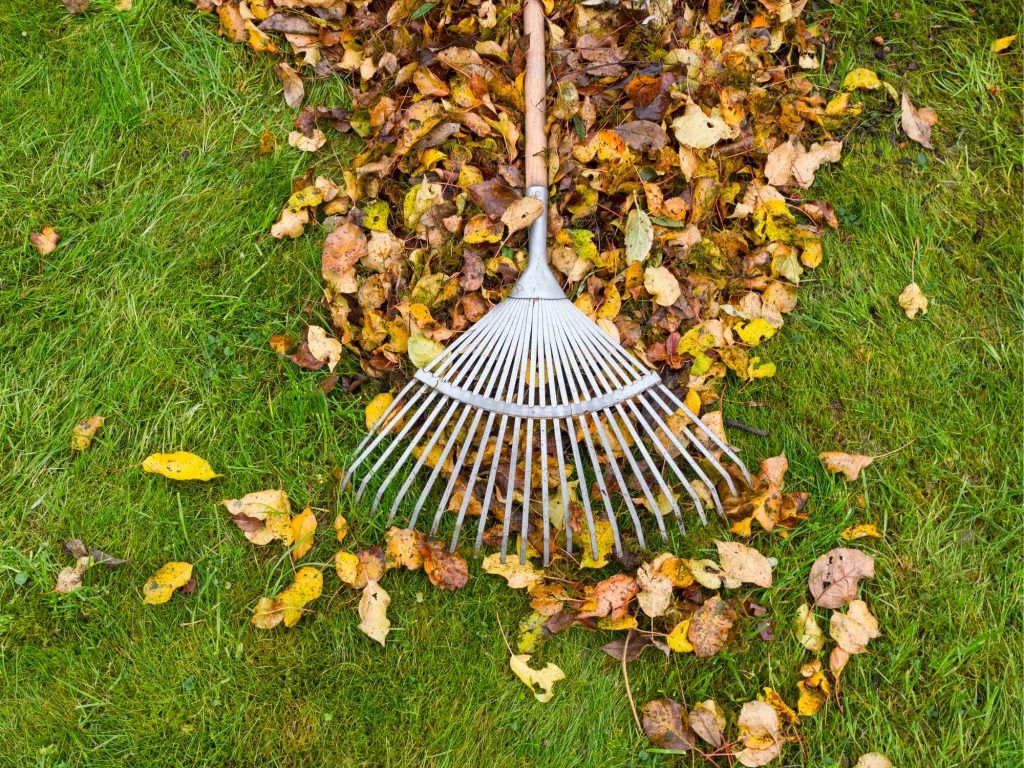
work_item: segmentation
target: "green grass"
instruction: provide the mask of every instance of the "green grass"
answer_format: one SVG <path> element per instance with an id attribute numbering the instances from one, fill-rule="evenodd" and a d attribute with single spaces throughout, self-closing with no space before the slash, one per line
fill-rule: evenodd
<path id="1" fill-rule="evenodd" d="M 268 127 L 284 139 L 291 122 L 267 60 L 213 35 L 215 20 L 182 3 L 143 0 L 121 15 L 99 0 L 85 16 L 69 17 L 55 0 L 37 4 L 0 0 L 0 322 L 0 765 L 274 765 L 691 765 L 691 759 L 654 755 L 634 729 L 618 665 L 597 649 L 610 638 L 576 629 L 550 640 L 539 656 L 567 672 L 552 703 L 540 706 L 510 672 L 496 614 L 512 632 L 526 601 L 472 564 L 468 588 L 442 595 L 419 573 L 388 574 L 393 631 L 384 650 L 357 631 L 356 598 L 328 575 L 326 594 L 296 629 L 261 633 L 247 625 L 255 601 L 291 580 L 278 551 L 244 545 L 216 501 L 282 483 L 294 500 L 334 514 L 333 478 L 360 436 L 364 394 L 322 396 L 313 375 L 279 362 L 265 343 L 272 333 L 300 330 L 308 309 L 317 315 L 319 231 L 285 244 L 265 237 L 290 183 L 311 161 L 286 147 L 266 157 L 258 152 L 259 135 Z M 796 317 L 766 350 L 779 366 L 777 378 L 728 389 L 727 400 L 764 401 L 762 409 L 729 402 L 725 415 L 771 430 L 771 438 L 730 434 L 752 460 L 787 451 L 791 486 L 811 493 L 810 518 L 788 542 L 760 536 L 755 543 L 779 559 L 779 589 L 762 596 L 779 623 L 774 644 L 744 641 L 710 661 L 645 657 L 629 667 L 637 704 L 662 696 L 716 699 L 732 713 L 770 684 L 793 702 L 797 669 L 809 659 L 788 631 L 810 564 L 853 522 L 873 522 L 886 532 L 885 542 L 863 544 L 878 558 L 877 576 L 864 590 L 885 634 L 842 675 L 842 711 L 833 702 L 802 726 L 803 745 L 787 747 L 782 765 L 850 765 L 863 751 L 884 751 L 897 766 L 1003 766 L 1021 763 L 1021 592 L 1021 56 L 990 54 L 990 41 L 1022 30 L 1012 3 L 895 2 L 832 4 L 836 67 L 819 77 L 834 87 L 854 64 L 870 66 L 939 114 L 934 153 L 899 145 L 898 113 L 879 114 L 874 133 L 854 134 L 840 168 L 823 169 L 808 197 L 833 201 L 845 226 L 827 241 L 825 261 L 803 288 Z M 197 594 L 154 609 L 141 605 L 140 584 L 167 559 L 194 560 L 227 536 L 200 564 Z M 177 484 L 127 467 L 155 450 L 195 450 L 227 476 L 209 485 Z M 72 596 L 47 594 L 66 559 L 59 545 L 71 537 L 132 560 L 118 570 L 93 569 Z M 825 474 L 816 457 L 821 450 L 878 453 L 913 444 L 873 465 L 856 484 Z M 69 455 L 72 424 L 96 412 L 111 417 L 88 453 Z M 932 303 L 928 315 L 910 323 L 895 302 L 913 273 Z M 379 542 L 382 528 L 346 500 L 341 503 L 360 543 Z M 27 235 L 47 223 L 63 237 L 55 253 L 40 259 Z M 327 174 L 341 166 L 351 146 L 338 139 L 316 161 Z M 317 84 L 309 103 L 341 104 L 346 96 L 337 83 Z M 876 33 L 897 44 L 885 62 L 873 58 Z M 325 563 L 334 548 L 325 534 L 309 559 Z M 720 528 L 676 546 L 697 553 Z"/>

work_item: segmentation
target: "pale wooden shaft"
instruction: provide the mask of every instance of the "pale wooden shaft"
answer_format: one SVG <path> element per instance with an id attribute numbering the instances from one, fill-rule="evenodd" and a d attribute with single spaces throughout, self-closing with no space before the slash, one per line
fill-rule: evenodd
<path id="1" fill-rule="evenodd" d="M 546 114 L 545 103 L 546 86 L 545 65 L 545 19 L 541 0 L 524 0 L 524 34 L 529 35 L 529 47 L 527 51 L 524 85 L 525 109 L 525 160 L 526 186 L 547 186 L 546 146 L 545 131 Z"/>

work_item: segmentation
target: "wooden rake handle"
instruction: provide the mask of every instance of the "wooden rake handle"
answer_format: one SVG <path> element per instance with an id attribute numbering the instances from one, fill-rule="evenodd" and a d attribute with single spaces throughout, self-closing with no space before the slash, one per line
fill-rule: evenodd
<path id="1" fill-rule="evenodd" d="M 547 186 L 546 141 L 545 133 L 546 115 L 546 104 L 545 18 L 541 0 L 524 0 L 524 34 L 529 36 L 529 46 L 527 50 L 524 83 L 525 115 L 525 168 L 526 186 Z"/>

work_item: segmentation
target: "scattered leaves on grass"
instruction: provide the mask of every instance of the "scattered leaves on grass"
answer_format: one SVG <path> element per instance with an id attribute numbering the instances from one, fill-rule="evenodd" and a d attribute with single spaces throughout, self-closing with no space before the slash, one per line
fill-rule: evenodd
<path id="1" fill-rule="evenodd" d="M 360 618 L 359 629 L 369 637 L 384 646 L 387 635 L 390 631 L 391 623 L 387 616 L 387 609 L 391 602 L 390 595 L 375 581 L 369 581 L 364 588 L 358 609 Z"/>
<path id="2" fill-rule="evenodd" d="M 83 451 L 89 448 L 95 434 L 105 421 L 107 417 L 99 416 L 93 416 L 85 420 L 78 422 L 72 430 L 71 446 L 72 452 L 79 451 Z"/>
<path id="3" fill-rule="evenodd" d="M 796 628 L 796 635 L 800 644 L 813 653 L 817 653 L 824 649 L 824 634 L 817 622 L 812 609 L 807 603 L 803 603 L 797 611 Z"/>
<path id="4" fill-rule="evenodd" d="M 912 282 L 903 290 L 898 298 L 898 302 L 908 318 L 912 320 L 916 318 L 917 313 L 927 314 L 928 308 L 928 300 L 916 282 Z"/>
<path id="5" fill-rule="evenodd" d="M 215 473 L 207 461 L 194 454 L 181 451 L 169 454 L 154 454 L 146 458 L 141 465 L 146 472 L 159 474 L 170 479 L 182 481 L 207 481 L 223 475 Z"/>
<path id="6" fill-rule="evenodd" d="M 812 565 L 809 578 L 810 589 L 815 601 L 815 605 L 831 609 L 841 608 L 856 598 L 861 578 L 874 578 L 874 559 L 868 554 L 859 550 L 850 548 L 836 548 L 818 558 Z"/>
<path id="7" fill-rule="evenodd" d="M 799 725 L 799 718 L 795 711 L 788 705 L 777 691 L 770 687 L 765 687 L 763 695 L 759 696 L 759 699 L 770 705 L 776 712 L 784 724 L 795 725 Z"/>
<path id="8" fill-rule="evenodd" d="M 908 137 L 925 148 L 933 148 L 931 141 L 931 128 L 934 121 L 927 119 L 935 113 L 926 113 L 922 114 L 923 110 L 915 109 L 904 87 L 901 98 L 901 125 L 904 132 Z"/>
<path id="9" fill-rule="evenodd" d="M 152 605 L 166 603 L 171 597 L 176 589 L 184 586 L 192 577 L 193 565 L 186 562 L 170 562 L 161 567 L 146 583 L 143 588 L 144 596 L 143 604 Z"/>
<path id="10" fill-rule="evenodd" d="M 690 751 L 695 746 L 695 736 L 686 713 L 678 702 L 670 699 L 658 699 L 649 702 L 643 706 L 643 729 L 652 743 L 665 749 L 684 751 Z"/>
<path id="11" fill-rule="evenodd" d="M 371 402 L 367 404 L 365 411 L 365 421 L 367 429 L 371 429 L 377 424 L 393 401 L 393 395 L 389 392 L 384 392 L 375 396 Z"/>
<path id="12" fill-rule="evenodd" d="M 246 539 L 259 546 L 264 546 L 275 540 L 280 540 L 286 546 L 290 546 L 294 540 L 291 518 L 291 507 L 287 494 L 281 489 L 270 489 L 247 494 L 240 499 L 228 499 L 221 502 L 232 516 L 234 522 L 244 533 Z"/>
<path id="13" fill-rule="evenodd" d="M 858 478 L 860 471 L 872 464 L 876 457 L 868 455 L 852 454 L 840 452 L 824 452 L 819 455 L 819 459 L 823 462 L 827 471 L 834 473 L 843 473 L 848 481 L 854 481 Z"/>
<path id="14" fill-rule="evenodd" d="M 310 153 L 318 151 L 326 142 L 326 134 L 322 131 L 318 129 L 313 129 L 312 133 L 308 136 L 299 131 L 291 131 L 288 135 L 288 145 L 300 151 Z"/>
<path id="15" fill-rule="evenodd" d="M 55 250 L 59 237 L 58 233 L 51 226 L 45 226 L 38 232 L 34 232 L 30 234 L 29 239 L 32 245 L 35 246 L 39 253 L 44 256 L 50 254 Z M 88 7 L 87 0 L 84 5 Z"/>
<path id="16" fill-rule="evenodd" d="M 345 517 L 339 512 L 334 521 L 333 526 L 336 532 L 338 542 L 343 543 L 349 529 L 348 523 Z"/>
<path id="17" fill-rule="evenodd" d="M 566 678 L 564 673 L 556 664 L 549 662 L 542 670 L 535 670 L 527 665 L 532 656 L 527 654 L 510 656 L 510 667 L 516 675 L 534 694 L 537 701 L 544 703 L 550 701 L 554 694 L 553 687 L 556 681 Z"/>
<path id="18" fill-rule="evenodd" d="M 866 652 L 869 640 L 880 637 L 878 622 L 870 612 L 865 602 L 861 600 L 854 600 L 850 602 L 846 615 L 835 610 L 832 616 L 830 628 L 831 636 L 842 650 L 850 654 L 858 654 Z"/>

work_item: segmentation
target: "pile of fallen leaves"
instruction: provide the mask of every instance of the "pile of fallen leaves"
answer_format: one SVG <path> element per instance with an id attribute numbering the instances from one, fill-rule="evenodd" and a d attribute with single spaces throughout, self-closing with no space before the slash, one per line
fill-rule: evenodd
<path id="1" fill-rule="evenodd" d="M 845 91 L 827 100 L 800 71 L 817 68 L 828 34 L 800 18 L 804 4 L 766 2 L 754 8 L 712 2 L 697 11 L 682 2 L 547 3 L 549 38 L 548 168 L 550 189 L 549 260 L 576 306 L 646 364 L 704 393 L 731 370 L 742 380 L 773 375 L 776 367 L 751 351 L 781 328 L 795 305 L 801 275 L 821 262 L 820 227 L 838 225 L 829 204 L 801 199 L 820 165 L 838 161 L 843 143 L 833 137 L 846 118 L 860 113 L 850 91 L 867 86 L 854 79 Z M 313 324 L 302 339 L 275 337 L 274 348 L 308 369 L 334 368 L 343 354 L 356 357 L 365 376 L 405 378 L 409 366 L 428 363 L 448 340 L 482 318 L 511 289 L 526 261 L 519 206 L 523 194 L 522 135 L 524 46 L 517 3 L 356 2 L 199 0 L 199 7 L 218 13 L 223 35 L 279 57 L 277 68 L 288 104 L 299 109 L 288 144 L 315 153 L 332 130 L 354 132 L 367 143 L 346 168 L 320 166 L 293 182 L 293 192 L 270 234 L 294 238 L 319 219 L 328 233 L 323 250 L 324 301 L 336 343 L 325 347 L 326 330 Z M 349 86 L 353 108 L 303 104 L 306 80 L 318 77 L 342 78 Z M 273 151 L 275 137 L 268 135 L 262 148 Z"/>

